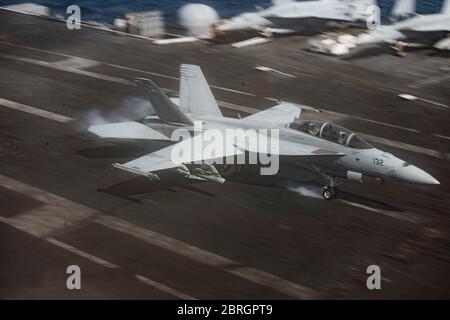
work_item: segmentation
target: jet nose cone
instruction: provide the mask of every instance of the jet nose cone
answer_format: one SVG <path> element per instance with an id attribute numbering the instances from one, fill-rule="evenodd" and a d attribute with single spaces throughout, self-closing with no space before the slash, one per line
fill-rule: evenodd
<path id="1" fill-rule="evenodd" d="M 423 170 L 417 167 L 410 165 L 409 166 L 401 169 L 400 174 L 400 178 L 405 181 L 407 182 L 419 184 L 435 185 L 439 185 L 440 183 L 439 181 L 429 174 Z"/>

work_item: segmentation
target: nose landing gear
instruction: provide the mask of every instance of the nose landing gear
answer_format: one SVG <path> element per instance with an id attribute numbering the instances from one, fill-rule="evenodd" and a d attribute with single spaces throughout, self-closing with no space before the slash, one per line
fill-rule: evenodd
<path id="1" fill-rule="evenodd" d="M 406 56 L 406 54 L 405 50 L 407 46 L 407 43 L 400 41 L 396 41 L 395 43 L 391 45 L 391 47 L 394 51 L 397 56 L 404 57 Z"/>
<path id="2" fill-rule="evenodd" d="M 323 198 L 327 200 L 332 200 L 337 198 L 338 194 L 337 184 L 338 185 L 343 183 L 346 181 L 340 179 L 334 175 L 331 175 L 324 172 L 317 167 L 312 166 L 312 167 L 317 173 L 323 177 L 327 184 L 323 189 L 322 194 Z"/>
<path id="3" fill-rule="evenodd" d="M 323 195 L 324 199 L 329 200 L 336 199 L 337 197 L 337 188 L 334 186 L 327 186 L 323 188 L 322 197 Z"/>

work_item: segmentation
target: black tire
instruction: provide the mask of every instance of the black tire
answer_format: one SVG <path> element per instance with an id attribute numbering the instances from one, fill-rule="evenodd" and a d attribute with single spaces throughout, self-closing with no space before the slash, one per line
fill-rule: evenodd
<path id="1" fill-rule="evenodd" d="M 334 198 L 333 193 L 331 189 L 327 187 L 325 187 L 322 194 L 324 199 L 328 200 L 332 200 Z"/>

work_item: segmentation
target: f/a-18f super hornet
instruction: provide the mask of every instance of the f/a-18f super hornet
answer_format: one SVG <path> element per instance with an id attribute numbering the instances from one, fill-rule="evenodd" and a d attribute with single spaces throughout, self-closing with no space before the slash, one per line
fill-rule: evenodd
<path id="1" fill-rule="evenodd" d="M 182 175 L 188 179 L 224 183 L 229 176 L 240 175 L 249 167 L 263 167 L 268 164 L 260 162 L 253 164 L 235 162 L 236 158 L 243 155 L 250 155 L 278 157 L 279 165 L 278 171 L 259 177 L 272 181 L 272 186 L 285 186 L 289 183 L 295 183 L 314 180 L 324 182 L 323 195 L 324 199 L 335 199 L 337 192 L 336 185 L 346 181 L 362 182 L 364 176 L 421 184 L 440 184 L 437 180 L 423 170 L 388 153 L 372 146 L 352 131 L 335 124 L 324 121 L 299 120 L 302 110 L 299 105 L 283 102 L 271 108 L 240 119 L 224 117 L 199 66 L 181 65 L 180 95 L 179 99 L 170 99 L 149 79 L 136 79 L 137 85 L 142 88 L 157 113 L 157 117 L 149 116 L 139 122 L 128 122 L 93 125 L 88 130 L 102 138 L 160 140 L 167 141 L 168 146 L 123 164 L 113 164 L 114 167 L 158 181 L 167 172 Z M 213 152 L 205 152 L 211 145 L 199 143 L 210 140 L 212 131 L 219 135 L 228 130 L 235 130 L 243 137 L 253 130 L 261 135 L 264 130 L 271 130 L 277 133 L 276 148 L 264 148 L 259 148 L 245 139 L 225 139 L 221 142 L 221 147 Z M 174 132 L 184 130 L 191 134 L 181 140 L 179 135 L 174 138 Z M 187 145 L 189 151 L 180 155 L 178 150 L 184 150 Z M 255 182 L 259 175 L 255 173 Z"/>
<path id="2" fill-rule="evenodd" d="M 445 0 L 441 12 L 437 14 L 419 15 L 414 15 L 413 17 L 388 25 L 384 25 L 360 35 L 357 39 L 356 44 L 362 44 L 389 43 L 402 54 L 402 49 L 406 47 L 433 47 L 440 50 L 450 50 L 450 0 Z M 406 8 L 414 8 L 415 0 L 402 0 Z"/>
<path id="3" fill-rule="evenodd" d="M 320 0 L 306 1 L 284 0 L 273 0 L 272 5 L 268 8 L 253 12 L 244 13 L 230 19 L 224 21 L 217 26 L 218 32 L 226 32 L 249 29 L 264 30 L 272 30 L 276 33 L 280 33 L 299 32 L 311 34 L 318 33 L 326 30 L 328 26 L 332 26 L 337 24 L 362 22 L 366 25 L 366 20 L 372 13 L 368 10 L 369 6 L 376 5 L 376 0 Z"/>

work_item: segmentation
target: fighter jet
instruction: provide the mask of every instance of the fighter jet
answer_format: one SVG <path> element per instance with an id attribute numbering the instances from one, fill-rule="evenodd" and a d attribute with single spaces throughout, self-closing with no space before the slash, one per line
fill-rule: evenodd
<path id="1" fill-rule="evenodd" d="M 199 66 L 191 65 L 181 65 L 180 95 L 178 99 L 170 99 L 149 79 L 136 79 L 137 85 L 142 88 L 158 116 L 150 116 L 138 122 L 128 122 L 94 125 L 90 127 L 89 131 L 103 138 L 116 139 L 137 139 L 166 141 L 169 145 L 158 150 L 123 164 L 115 163 L 113 167 L 154 180 L 159 180 L 168 172 L 201 182 L 206 181 L 224 183 L 229 177 L 242 174 L 246 168 L 260 168 L 255 173 L 254 181 L 272 181 L 271 185 L 279 187 L 306 181 L 320 181 L 324 185 L 322 194 L 325 199 L 334 199 L 337 195 L 337 186 L 347 181 L 362 182 L 364 177 L 372 177 L 384 180 L 394 180 L 411 183 L 426 184 L 440 184 L 429 174 L 415 166 L 371 145 L 355 133 L 345 128 L 327 121 L 301 120 L 302 106 L 286 102 L 282 102 L 275 106 L 243 118 L 232 118 L 224 117 Z M 238 133 L 237 139 L 222 139 L 230 129 Z M 262 171 L 273 164 L 277 158 L 278 169 L 269 172 Z M 217 145 L 218 140 L 220 146 L 211 153 L 211 144 Z M 259 143 L 251 143 L 251 139 L 256 139 Z M 252 156 L 259 161 L 250 162 Z M 273 163 L 262 161 L 268 159 Z"/>
<path id="2" fill-rule="evenodd" d="M 272 0 L 272 6 L 266 9 L 261 9 L 260 11 L 244 13 L 223 22 L 216 27 L 219 32 L 225 32 L 249 29 L 254 29 L 261 30 L 270 29 L 280 33 L 299 32 L 312 34 L 324 31 L 328 26 L 332 26 L 338 23 L 351 23 L 359 21 L 365 21 L 371 14 L 367 7 L 376 4 L 376 0 L 321 0 L 305 1 L 283 0 Z"/>
<path id="3" fill-rule="evenodd" d="M 440 50 L 450 50 L 450 0 L 446 0 L 443 5 L 441 13 L 425 15 L 417 15 L 390 25 L 384 25 L 359 36 L 356 41 L 357 44 L 370 44 L 387 42 L 391 44 L 399 53 L 403 54 L 403 48 L 408 47 L 433 47 Z M 410 8 L 414 7 L 414 0 L 403 0 L 405 7 Z"/>

